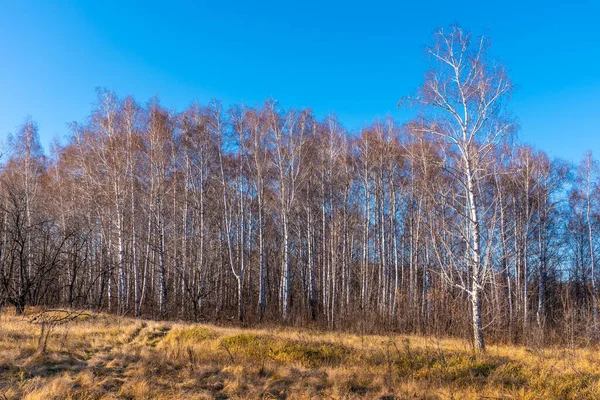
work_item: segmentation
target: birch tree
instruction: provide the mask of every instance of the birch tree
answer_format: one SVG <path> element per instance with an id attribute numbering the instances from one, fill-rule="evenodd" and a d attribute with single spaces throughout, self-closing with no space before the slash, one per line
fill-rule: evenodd
<path id="1" fill-rule="evenodd" d="M 468 225 L 465 243 L 468 249 L 465 255 L 465 262 L 470 266 L 470 281 L 468 286 L 463 288 L 468 293 L 472 306 L 472 320 L 474 345 L 477 350 L 485 351 L 481 310 L 481 293 L 483 289 L 483 260 L 486 256 L 482 246 L 481 231 L 487 222 L 481 211 L 479 185 L 486 172 L 483 164 L 495 145 L 499 144 L 515 126 L 504 114 L 505 103 L 512 89 L 512 85 L 503 68 L 488 56 L 489 41 L 486 37 L 475 38 L 461 27 L 453 26 L 449 30 L 439 29 L 434 36 L 434 44 L 426 50 L 433 63 L 433 69 L 426 75 L 426 80 L 414 100 L 424 107 L 425 116 L 418 129 L 432 134 L 448 142 L 457 149 L 459 157 L 455 170 L 457 180 L 466 192 L 464 199 L 464 216 Z"/>

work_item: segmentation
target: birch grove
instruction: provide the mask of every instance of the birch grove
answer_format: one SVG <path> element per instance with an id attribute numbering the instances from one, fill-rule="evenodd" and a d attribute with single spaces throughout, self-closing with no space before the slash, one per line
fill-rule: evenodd
<path id="1" fill-rule="evenodd" d="M 63 306 L 94 309 L 139 317 L 221 321 L 253 324 L 265 321 L 364 332 L 389 331 L 468 337 L 476 350 L 485 351 L 486 340 L 547 343 L 598 339 L 598 298 L 597 265 L 600 212 L 600 179 L 593 155 L 587 153 L 580 166 L 572 166 L 515 140 L 516 124 L 508 111 L 512 84 L 503 66 L 489 56 L 489 41 L 457 27 L 437 31 L 428 52 L 432 66 L 417 92 L 404 103 L 419 112 L 411 121 L 377 120 L 356 131 L 348 131 L 335 115 L 318 116 L 309 109 L 286 108 L 271 99 L 260 105 L 194 104 L 179 113 L 165 109 L 155 97 L 144 105 L 101 89 L 88 119 L 71 125 L 71 134 L 64 146 L 56 145 L 48 158 L 43 154 L 35 123 L 28 119 L 7 144 L 0 170 L 0 302 L 22 314 L 27 306 Z"/>

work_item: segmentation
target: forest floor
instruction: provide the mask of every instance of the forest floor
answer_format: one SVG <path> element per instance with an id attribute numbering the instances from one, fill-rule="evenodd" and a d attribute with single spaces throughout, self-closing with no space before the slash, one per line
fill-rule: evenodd
<path id="1" fill-rule="evenodd" d="M 202 324 L 146 321 L 101 314 L 80 317 L 75 321 L 55 328 L 50 335 L 44 353 L 38 345 L 41 326 L 30 323 L 34 311 L 28 310 L 29 315 L 17 316 L 7 311 L 0 314 L 0 399 L 110 399 L 114 398 L 135 399 L 220 399 L 235 398 L 264 399 L 343 399 L 364 398 L 387 399 L 595 399 L 600 397 L 600 353 L 597 348 L 576 349 L 554 348 L 535 349 L 500 345 L 489 345 L 486 354 L 474 354 L 467 341 L 399 335 L 387 336 L 365 336 L 289 328 L 249 329 L 231 328 Z"/>

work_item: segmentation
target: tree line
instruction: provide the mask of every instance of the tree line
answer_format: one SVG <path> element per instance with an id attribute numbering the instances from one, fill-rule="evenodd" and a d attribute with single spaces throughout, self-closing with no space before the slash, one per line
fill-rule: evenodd
<path id="1" fill-rule="evenodd" d="M 412 121 L 378 120 L 354 133 L 347 131 L 333 114 L 319 120 L 310 109 L 285 109 L 273 100 L 258 106 L 234 105 L 225 109 L 219 102 L 193 105 L 178 114 L 163 108 L 156 97 L 143 106 L 130 97 L 121 98 L 107 90 L 98 90 L 96 105 L 83 123 L 73 123 L 67 144 L 55 144 L 46 157 L 39 142 L 37 124 L 30 119 L 8 140 L 0 173 L 0 305 L 12 305 L 19 314 L 32 304 L 95 309 L 139 317 L 296 324 L 312 324 L 321 328 L 468 336 L 476 349 L 485 349 L 485 337 L 498 341 L 558 343 L 594 341 L 598 336 L 596 261 L 600 216 L 600 183 L 597 163 L 589 153 L 576 168 L 515 140 L 516 123 L 506 107 L 513 88 L 503 66 L 489 56 L 489 41 L 456 27 L 438 30 L 428 51 L 432 65 L 419 89 L 401 102 L 420 111 Z"/>

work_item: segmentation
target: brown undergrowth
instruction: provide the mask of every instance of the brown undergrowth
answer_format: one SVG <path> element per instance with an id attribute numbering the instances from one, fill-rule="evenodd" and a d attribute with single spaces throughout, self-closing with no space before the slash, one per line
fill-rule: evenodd
<path id="1" fill-rule="evenodd" d="M 102 314 L 86 316 L 54 330 L 43 352 L 38 351 L 40 328 L 28 322 L 29 318 L 6 312 L 0 316 L 0 399 L 149 399 L 156 398 L 225 399 L 229 398 L 272 399 L 370 398 L 383 399 L 547 399 L 597 399 L 600 395 L 600 354 L 596 348 L 574 349 L 553 348 L 537 349 L 509 346 L 490 346 L 486 354 L 474 354 L 467 342 L 453 339 L 440 339 L 411 336 L 366 336 L 293 329 L 239 329 L 197 324 L 145 321 Z"/>

